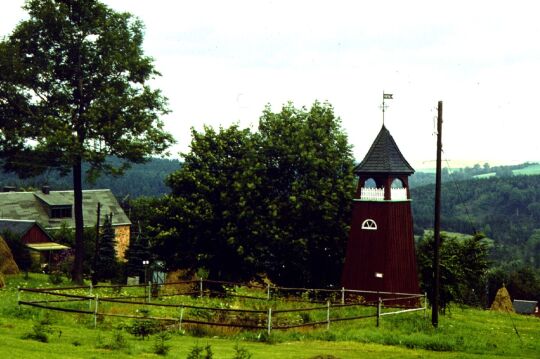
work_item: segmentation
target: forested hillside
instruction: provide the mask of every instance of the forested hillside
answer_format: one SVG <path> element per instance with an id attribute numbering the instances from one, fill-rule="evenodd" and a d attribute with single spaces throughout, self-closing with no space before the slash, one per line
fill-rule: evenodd
<path id="1" fill-rule="evenodd" d="M 118 198 L 122 198 L 128 195 L 132 198 L 143 196 L 159 196 L 170 192 L 170 188 L 165 185 L 165 177 L 172 172 L 180 168 L 181 164 L 179 160 L 171 159 L 152 158 L 148 163 L 138 164 L 132 164 L 131 168 L 127 169 L 123 176 L 102 175 L 93 184 L 85 180 L 83 188 L 87 189 L 100 188 L 110 188 Z M 25 179 L 19 179 L 15 174 L 0 172 L 0 186 L 12 186 L 20 190 L 28 190 L 40 188 L 44 185 L 49 185 L 54 190 L 73 189 L 71 173 L 63 177 L 57 172 L 51 171 L 44 174 L 33 178 Z M 119 166 L 119 160 L 114 158 L 109 158 L 108 162 Z M 87 166 L 83 165 L 83 171 L 87 169 Z"/>
<path id="2" fill-rule="evenodd" d="M 443 180 L 441 218 L 443 230 L 467 233 L 471 233 L 475 230 L 483 231 L 487 236 L 495 240 L 494 259 L 507 262 L 517 260 L 536 267 L 540 267 L 540 176 L 514 176 L 498 178 L 498 177 L 460 181 Z M 411 189 L 414 216 L 415 234 L 421 234 L 426 229 L 432 228 L 433 222 L 434 185 L 427 185 Z"/>
<path id="3" fill-rule="evenodd" d="M 483 165 L 477 164 L 472 167 L 456 168 L 448 168 L 446 162 L 442 172 L 442 179 L 447 180 L 458 181 L 470 179 L 475 179 L 497 177 L 509 177 L 515 175 L 535 175 L 540 174 L 540 165 L 536 163 L 526 162 L 518 165 L 498 166 L 491 167 L 487 162 Z M 435 183 L 435 173 L 434 169 L 429 171 L 426 170 L 417 172 L 411 176 L 409 182 L 411 187 L 416 187 Z"/>

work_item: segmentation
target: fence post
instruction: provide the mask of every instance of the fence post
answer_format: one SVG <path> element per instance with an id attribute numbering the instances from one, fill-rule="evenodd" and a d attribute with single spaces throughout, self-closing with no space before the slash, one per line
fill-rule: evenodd
<path id="1" fill-rule="evenodd" d="M 147 284 L 148 288 L 148 299 L 147 299 L 149 303 L 151 300 L 151 292 L 152 290 L 151 283 L 150 280 Z"/>
<path id="2" fill-rule="evenodd" d="M 97 326 L 97 322 L 98 304 L 99 302 L 98 295 L 97 293 L 95 296 L 94 319 L 94 328 L 98 327 Z"/>
<path id="3" fill-rule="evenodd" d="M 147 286 L 146 282 L 143 282 L 144 294 L 143 298 L 146 303 L 147 297 Z M 139 285 L 140 287 L 140 284 Z"/>
<path id="4" fill-rule="evenodd" d="M 378 328 L 380 324 L 381 308 L 382 301 L 380 297 L 378 298 L 377 309 L 377 320 L 376 325 Z"/>
<path id="5" fill-rule="evenodd" d="M 341 304 L 345 304 L 345 289 L 346 288 L 342 287 L 341 292 Z"/>
<path id="6" fill-rule="evenodd" d="M 18 308 L 20 308 L 20 302 L 21 296 L 20 291 L 21 293 L 20 288 L 20 286 L 17 286 L 17 300 Z"/>
<path id="7" fill-rule="evenodd" d="M 270 300 L 270 284 L 267 284 L 267 300 Z"/>
<path id="8" fill-rule="evenodd" d="M 204 278 L 200 277 L 199 284 L 199 298 L 202 298 L 203 296 L 203 279 Z"/>
<path id="9" fill-rule="evenodd" d="M 268 315 L 267 332 L 269 336 L 271 334 L 272 322 L 272 310 L 270 307 L 268 310 Z"/>
<path id="10" fill-rule="evenodd" d="M 329 299 L 327 302 L 327 328 L 325 329 L 329 330 L 330 326 L 330 307 L 331 303 Z"/>
<path id="11" fill-rule="evenodd" d="M 89 310 L 93 309 L 92 308 L 92 298 L 91 298 L 93 294 L 93 286 L 91 282 L 90 281 L 89 288 L 89 298 L 90 296 L 89 303 Z"/>
<path id="12" fill-rule="evenodd" d="M 179 331 L 183 330 L 182 329 L 182 322 L 183 318 L 184 308 L 182 305 L 180 308 L 179 328 Z"/>
<path id="13" fill-rule="evenodd" d="M 427 292 L 425 292 L 424 295 L 424 319 L 426 318 L 427 312 Z"/>

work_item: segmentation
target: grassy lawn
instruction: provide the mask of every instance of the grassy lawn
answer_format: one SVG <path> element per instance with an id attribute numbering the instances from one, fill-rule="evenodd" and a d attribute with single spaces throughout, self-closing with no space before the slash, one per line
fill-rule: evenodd
<path id="1" fill-rule="evenodd" d="M 173 358 L 186 358 L 195 346 L 210 346 L 215 358 L 241 358 L 234 347 L 246 349 L 254 358 L 312 358 L 332 355 L 337 358 L 540 358 L 540 318 L 498 313 L 454 306 L 451 313 L 440 317 L 439 329 L 435 330 L 421 312 L 384 317 L 379 328 L 375 326 L 374 318 L 350 322 L 332 323 L 330 329 L 275 331 L 268 337 L 264 332 L 214 330 L 173 332 L 166 344 L 172 347 L 166 357 Z M 51 312 L 47 314 L 42 310 L 24 307 L 18 308 L 16 286 L 23 284 L 28 287 L 49 286 L 46 276 L 31 274 L 31 278 L 26 281 L 21 276 L 7 277 L 8 286 L 0 291 L 0 358 L 157 358 L 164 357 L 153 353 L 157 339 L 156 334 L 145 340 L 136 338 L 120 327 L 130 323 L 120 320 L 100 323 L 98 329 L 94 329 L 91 318 L 67 313 Z M 33 327 L 39 322 L 49 318 L 48 343 L 23 338 L 34 331 Z"/>

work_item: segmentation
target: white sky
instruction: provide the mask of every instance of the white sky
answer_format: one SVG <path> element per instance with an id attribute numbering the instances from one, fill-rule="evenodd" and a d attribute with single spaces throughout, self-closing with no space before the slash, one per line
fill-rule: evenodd
<path id="1" fill-rule="evenodd" d="M 171 152 L 188 151 L 191 126 L 201 130 L 203 124 L 227 126 L 238 121 L 243 126 L 255 126 L 265 104 L 270 103 L 276 111 L 290 99 L 296 106 L 311 105 L 314 100 L 327 100 L 333 105 L 354 148 L 354 156 L 361 161 L 381 127 L 380 103 L 383 91 L 395 94 L 386 113 L 386 124 L 406 158 L 417 167 L 432 167 L 435 154 L 434 121 L 438 99 L 444 102 L 443 140 L 446 158 L 455 161 L 506 163 L 540 160 L 539 116 L 534 106 L 539 97 L 540 69 L 540 2 L 530 1 L 296 1 L 262 0 L 252 1 L 105 0 L 113 9 L 130 12 L 141 18 L 146 26 L 145 51 L 155 59 L 156 68 L 164 75 L 154 83 L 169 99 L 172 113 L 163 120 L 178 142 Z M 7 35 L 26 14 L 20 9 L 24 0 L 0 0 L 0 36 Z"/>

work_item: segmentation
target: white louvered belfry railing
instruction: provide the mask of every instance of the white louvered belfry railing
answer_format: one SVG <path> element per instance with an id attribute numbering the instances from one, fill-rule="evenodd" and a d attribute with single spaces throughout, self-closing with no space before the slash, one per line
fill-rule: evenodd
<path id="1" fill-rule="evenodd" d="M 383 201 L 384 199 L 384 188 L 361 188 L 361 198 L 362 200 L 366 200 Z"/>
<path id="2" fill-rule="evenodd" d="M 407 192 L 406 188 L 391 188 L 391 199 L 394 200 L 407 200 Z"/>
<path id="3" fill-rule="evenodd" d="M 385 201 L 384 194 L 384 188 L 361 188 L 361 193 L 360 200 L 380 201 Z M 407 195 L 407 188 L 391 188 L 391 196 L 390 200 L 395 200 L 399 201 L 404 200 L 408 200 Z"/>

